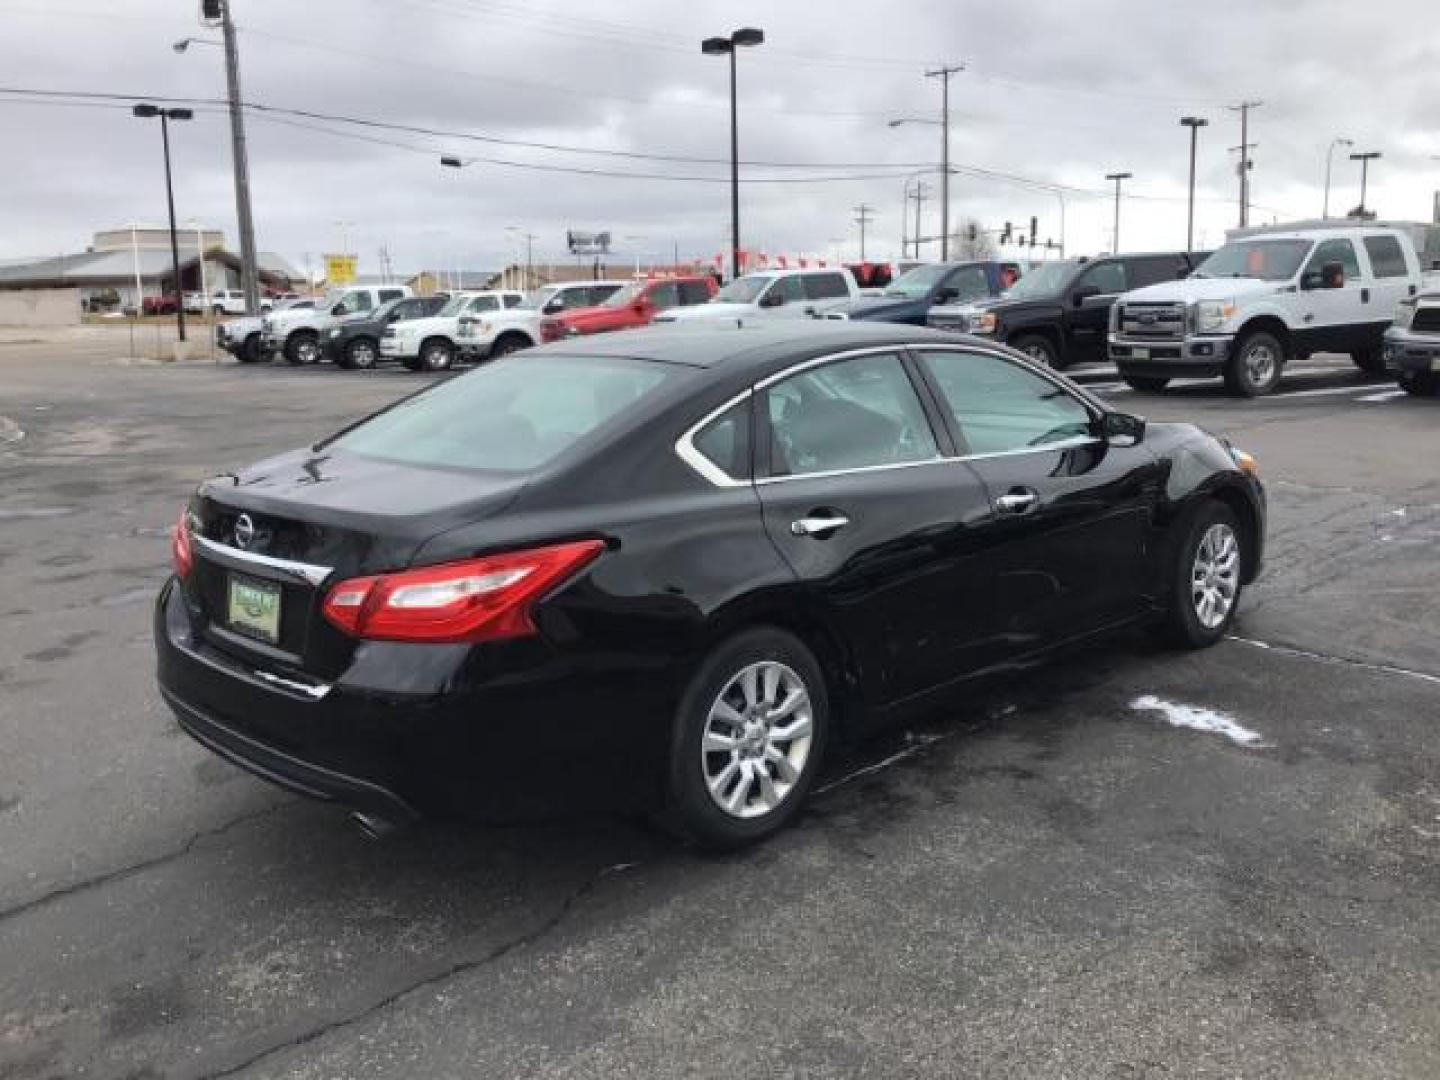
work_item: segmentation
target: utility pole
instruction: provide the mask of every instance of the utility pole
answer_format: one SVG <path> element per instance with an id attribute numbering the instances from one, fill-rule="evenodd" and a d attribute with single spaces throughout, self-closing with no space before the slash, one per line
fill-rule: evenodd
<path id="1" fill-rule="evenodd" d="M 1190 128 L 1189 189 L 1187 224 L 1187 240 L 1186 249 L 1187 253 L 1193 253 L 1194 219 L 1197 142 L 1199 128 L 1209 125 L 1207 119 L 1187 115 L 1180 120 L 1180 125 Z"/>
<path id="2" fill-rule="evenodd" d="M 922 234 L 922 207 L 926 197 L 926 186 L 923 180 L 918 180 L 913 196 L 915 203 L 914 259 L 920 260 L 920 246 Z"/>
<path id="3" fill-rule="evenodd" d="M 221 25 L 226 66 L 228 106 L 230 121 L 235 192 L 241 254 L 241 282 L 247 314 L 256 315 L 260 310 L 258 270 L 249 182 L 248 157 L 244 124 L 236 33 L 229 0 L 202 0 L 202 16 L 211 23 L 218 18 Z"/>
<path id="4" fill-rule="evenodd" d="M 949 83 L 952 76 L 964 70 L 964 64 L 943 67 L 925 72 L 926 77 L 940 79 L 942 87 L 942 114 L 941 118 L 942 140 L 941 171 L 941 261 L 948 261 L 949 253 L 949 208 L 950 204 L 949 191 L 950 166 L 949 161 Z"/>
<path id="5" fill-rule="evenodd" d="M 1106 179 L 1115 183 L 1114 215 L 1114 227 L 1112 253 L 1117 255 L 1120 250 L 1120 213 L 1121 185 L 1122 181 L 1132 178 L 1133 174 L 1129 172 L 1121 172 L 1117 173 L 1106 174 Z"/>
<path id="6" fill-rule="evenodd" d="M 863 203 L 853 208 L 856 212 L 855 222 L 859 225 L 860 233 L 860 259 L 862 263 L 866 260 L 866 230 L 867 226 L 874 216 L 874 208 L 867 204 Z"/>
<path id="7" fill-rule="evenodd" d="M 1250 109 L 1262 106 L 1263 102 L 1259 100 L 1246 100 L 1229 110 L 1239 112 L 1241 119 L 1241 135 L 1239 175 L 1240 200 L 1239 211 L 1239 225 L 1242 229 L 1248 225 L 1248 208 L 1250 203 L 1249 182 L 1249 175 L 1252 165 L 1250 158 L 1250 150 L 1253 146 L 1248 139 L 1248 114 Z"/>

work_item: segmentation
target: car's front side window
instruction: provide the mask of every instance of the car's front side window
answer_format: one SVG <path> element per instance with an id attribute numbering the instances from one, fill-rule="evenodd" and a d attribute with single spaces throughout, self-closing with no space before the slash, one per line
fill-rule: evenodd
<path id="1" fill-rule="evenodd" d="M 1029 451 L 1092 435 L 1094 418 L 1089 408 L 1063 387 L 1006 358 L 974 351 L 924 351 L 921 359 L 940 394 L 942 406 L 948 411 L 964 454 L 990 454 Z"/>
<path id="2" fill-rule="evenodd" d="M 809 369 L 773 384 L 765 393 L 770 432 L 770 474 L 777 477 L 900 464 L 938 458 L 938 446 L 915 388 L 898 354 L 884 353 L 841 360 Z"/>

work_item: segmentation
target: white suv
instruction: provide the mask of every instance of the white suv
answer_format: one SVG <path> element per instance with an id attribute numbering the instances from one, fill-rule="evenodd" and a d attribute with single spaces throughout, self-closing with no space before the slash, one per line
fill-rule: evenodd
<path id="1" fill-rule="evenodd" d="M 617 280 L 587 280 L 583 281 L 547 284 L 524 296 L 523 302 L 495 312 L 461 316 L 457 330 L 457 341 L 460 353 L 468 361 L 500 356 L 542 343 L 540 325 L 543 319 L 570 310 L 598 305 L 628 283 Z"/>
<path id="2" fill-rule="evenodd" d="M 1111 308 L 1108 352 L 1124 379 L 1139 390 L 1159 391 L 1174 377 L 1223 377 L 1228 389 L 1243 396 L 1267 395 L 1277 387 L 1287 362 L 1320 351 L 1348 353 L 1359 368 L 1370 373 L 1384 373 L 1383 338 L 1399 302 L 1418 293 L 1422 275 L 1410 234 L 1403 228 L 1328 222 L 1308 226 L 1254 230 L 1236 237 L 1215 252 L 1187 278 L 1125 293 Z"/>
<path id="3" fill-rule="evenodd" d="M 312 308 L 289 308 L 273 311 L 263 318 L 262 350 L 266 353 L 281 351 L 291 364 L 318 363 L 323 357 L 322 334 L 342 318 L 372 311 L 387 301 L 412 296 L 412 290 L 407 286 L 388 285 L 384 286 L 350 286 L 332 289 Z"/>
<path id="4" fill-rule="evenodd" d="M 762 271 L 741 276 L 724 287 L 707 303 L 667 310 L 655 316 L 654 323 L 726 320 L 742 323 L 746 320 L 782 318 L 823 317 L 832 309 L 838 309 L 860 298 L 860 291 L 850 271 L 845 268 L 819 268 Z"/>
<path id="5" fill-rule="evenodd" d="M 456 361 L 462 349 L 461 325 L 516 309 L 524 294 L 500 290 L 482 291 L 453 293 L 443 307 L 434 315 L 393 323 L 386 327 L 380 341 L 380 354 L 388 359 L 397 360 L 412 370 L 440 371 L 450 368 Z"/>

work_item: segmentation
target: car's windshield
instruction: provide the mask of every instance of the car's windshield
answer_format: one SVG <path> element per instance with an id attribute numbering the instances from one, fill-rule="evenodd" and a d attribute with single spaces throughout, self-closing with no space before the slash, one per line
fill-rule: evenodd
<path id="1" fill-rule="evenodd" d="M 895 280 L 885 291 L 885 295 L 917 299 L 927 296 L 933 289 L 948 273 L 950 268 L 944 265 L 927 265 L 914 268 Z"/>
<path id="2" fill-rule="evenodd" d="M 646 282 L 636 282 L 621 288 L 602 302 L 601 306 L 613 308 L 619 308 L 627 306 L 642 295 L 647 286 Z"/>
<path id="3" fill-rule="evenodd" d="M 1021 298 L 1051 296 L 1063 291 L 1064 286 L 1075 274 L 1080 264 L 1072 259 L 1043 263 L 1026 273 L 1020 280 L 1002 295 L 1006 298 Z"/>
<path id="4" fill-rule="evenodd" d="M 718 302 L 753 303 L 774 278 L 760 275 L 747 275 L 736 279 L 721 289 L 713 299 Z"/>
<path id="5" fill-rule="evenodd" d="M 522 360 L 500 360 L 411 398 L 344 433 L 328 445 L 334 449 L 407 464 L 506 472 L 528 472 L 540 467 L 584 437 L 611 422 L 667 379 L 676 377 L 674 366 L 615 357 L 529 356 Z"/>
<path id="6" fill-rule="evenodd" d="M 1271 281 L 1288 280 L 1294 276 L 1312 245 L 1312 241 L 1300 239 L 1242 241 L 1226 244 L 1213 253 L 1191 276 L 1201 278 L 1246 277 Z"/>

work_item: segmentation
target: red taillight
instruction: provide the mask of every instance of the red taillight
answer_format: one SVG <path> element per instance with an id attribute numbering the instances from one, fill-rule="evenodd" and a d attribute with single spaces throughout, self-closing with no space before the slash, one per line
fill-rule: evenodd
<path id="1" fill-rule="evenodd" d="M 556 319 L 548 319 L 541 322 L 540 331 L 542 341 L 547 343 L 556 341 L 566 336 L 567 327 L 563 321 Z"/>
<path id="2" fill-rule="evenodd" d="M 367 639 L 434 642 L 477 642 L 529 635 L 537 631 L 529 613 L 534 602 L 596 558 L 605 546 L 601 540 L 587 540 L 344 581 L 331 588 L 323 605 L 324 618 L 349 635 Z"/>
<path id="3" fill-rule="evenodd" d="M 188 522 L 189 512 L 187 507 L 181 513 L 179 520 L 172 531 L 171 544 L 172 559 L 176 575 L 182 579 L 188 578 L 193 566 L 193 550 L 191 536 Z"/>

